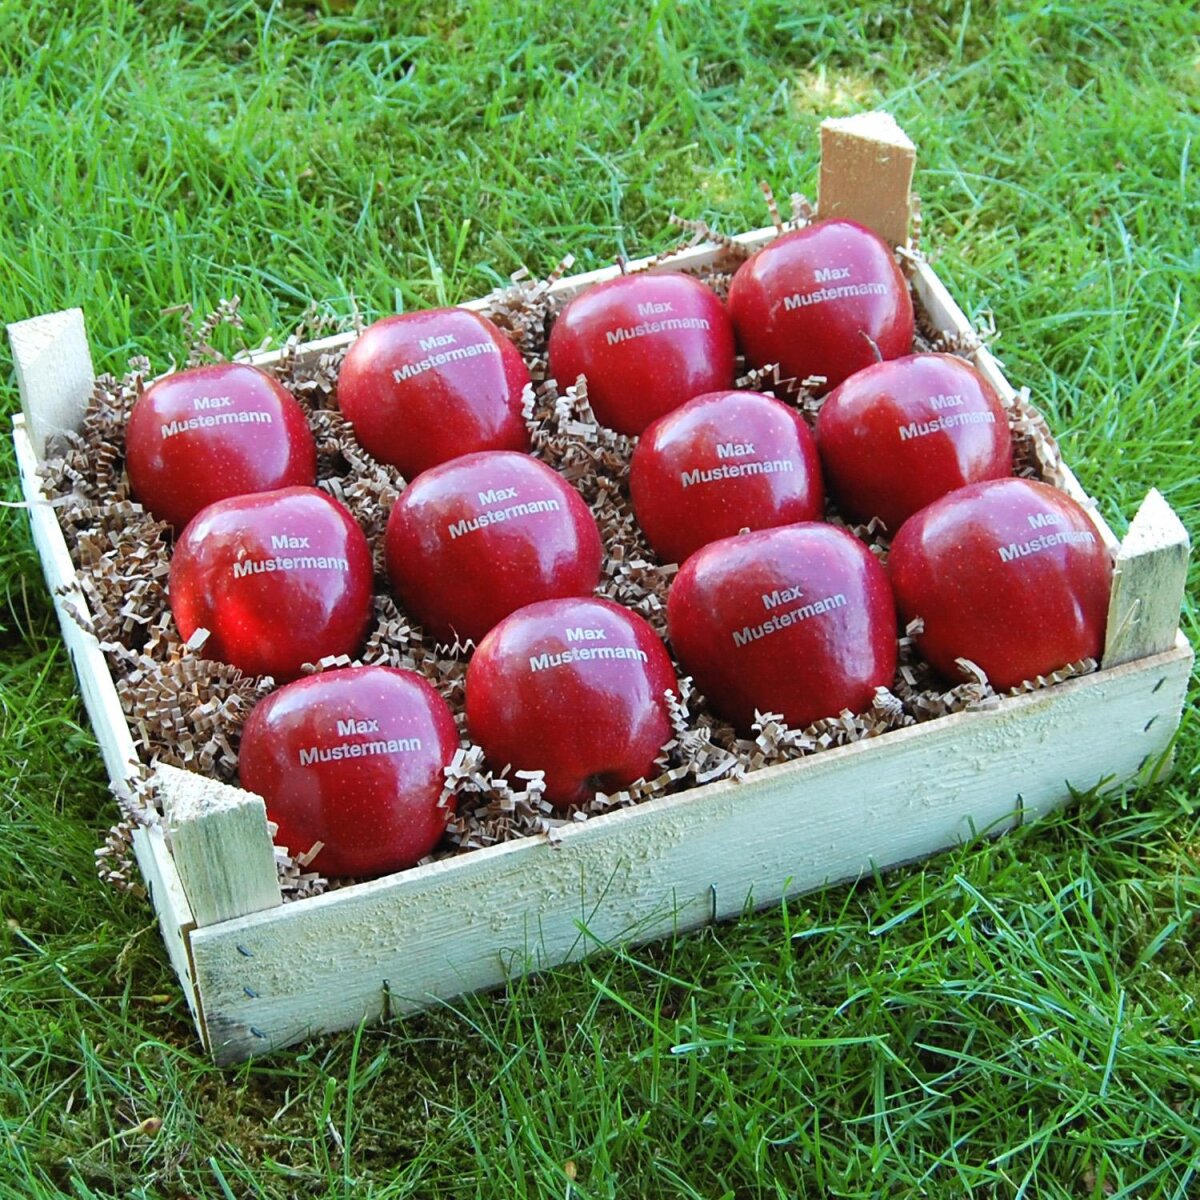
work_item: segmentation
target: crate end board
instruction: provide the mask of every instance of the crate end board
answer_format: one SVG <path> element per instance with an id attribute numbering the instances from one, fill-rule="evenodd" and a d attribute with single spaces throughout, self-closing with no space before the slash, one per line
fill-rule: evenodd
<path id="1" fill-rule="evenodd" d="M 1073 789 L 1110 788 L 1162 769 L 1181 710 L 1193 657 L 1182 638 L 1168 653 L 1008 700 L 991 710 L 968 711 L 728 781 L 611 813 L 550 835 L 511 842 L 190 933 L 190 948 L 212 1054 L 226 1064 L 304 1039 L 503 984 L 517 974 L 574 960 L 605 945 L 645 942 L 839 881 L 851 880 L 1044 815 L 1069 801 Z"/>

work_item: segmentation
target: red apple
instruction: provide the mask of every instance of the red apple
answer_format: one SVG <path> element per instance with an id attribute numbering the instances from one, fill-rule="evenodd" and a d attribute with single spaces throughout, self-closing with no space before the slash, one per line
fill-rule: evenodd
<path id="1" fill-rule="evenodd" d="M 732 327 L 724 305 L 709 287 L 692 277 L 677 273 L 640 273 L 597 284 L 572 299 L 554 321 L 549 340 L 549 370 L 561 389 L 573 385 L 580 374 L 587 377 L 588 397 L 598 422 L 623 434 L 640 434 L 650 422 L 701 393 L 732 386 L 735 368 L 735 347 Z"/>
<path id="2" fill-rule="evenodd" d="M 206 505 L 229 497 L 297 485 L 312 485 L 316 475 L 316 448 L 303 411 L 293 396 L 268 374 L 244 363 L 224 363 L 176 372 L 153 383 L 134 403 L 126 433 L 127 466 L 134 495 L 155 516 L 181 530 Z"/>
<path id="3" fill-rule="evenodd" d="M 916 354 L 876 364 L 854 374 L 830 394 L 821 409 L 816 426 L 817 441 L 827 482 L 843 516 L 863 524 L 878 516 L 894 534 L 910 515 L 943 495 L 969 483 L 1012 475 L 1012 445 L 1006 413 L 992 386 L 964 360 L 945 354 Z"/>
<path id="4" fill-rule="evenodd" d="M 1017 477 L 972 484 L 949 494 L 916 513 L 901 528 L 892 546 L 887 565 L 903 622 L 921 617 L 925 631 L 916 638 L 917 649 L 949 681 L 962 682 L 955 660 L 963 656 L 983 668 L 993 686 L 1002 691 L 1086 657 L 1099 658 L 1103 647 L 1112 572 L 1110 556 L 1087 513 L 1071 497 L 1044 483 Z"/>
<path id="5" fill-rule="evenodd" d="M 240 785 L 264 798 L 268 817 L 278 825 L 276 841 L 296 855 L 305 854 L 318 842 L 325 843 L 311 861 L 313 868 L 328 876 L 371 876 L 409 868 L 435 847 L 455 806 L 452 795 L 441 805 L 445 770 L 459 747 L 457 728 L 447 704 L 427 682 L 414 672 L 377 665 L 324 672 L 286 685 L 259 702 L 246 722 L 239 754 Z"/>
<path id="6" fill-rule="evenodd" d="M 739 344 L 749 362 L 757 367 L 778 363 L 783 376 L 801 380 L 814 375 L 826 377 L 823 390 L 834 387 L 853 373 L 882 359 L 891 359 L 911 352 L 915 320 L 909 291 L 887 244 L 869 229 L 852 221 L 839 219 L 818 222 L 774 239 L 739 267 L 732 282 L 728 302 Z"/>
<path id="7" fill-rule="evenodd" d="M 758 529 L 818 519 L 823 515 L 823 489 L 815 443 L 801 415 L 772 397 L 749 391 L 722 391 L 701 395 L 653 423 L 642 436 L 632 458 L 629 481 L 634 512 L 651 546 L 664 562 L 682 562 L 702 545 L 735 534 L 743 528 Z"/>
<path id="8" fill-rule="evenodd" d="M 527 451 L 531 442 L 522 415 L 522 397 L 531 377 L 517 348 L 492 322 L 464 308 L 420 311 L 386 318 L 369 326 L 347 352 L 337 383 L 338 403 L 361 445 L 378 460 L 394 465 L 407 478 L 464 454 L 488 449 Z"/>
<path id="9" fill-rule="evenodd" d="M 480 639 L 491 627 L 514 610 L 539 600 L 592 593 L 600 579 L 602 543 L 594 518 L 579 494 L 558 474 L 537 459 L 513 452 L 487 451 L 462 457 L 420 474 L 406 489 L 390 513 L 386 531 L 386 558 L 393 589 L 408 613 L 439 640 Z"/>
<path id="10" fill-rule="evenodd" d="M 896 664 L 897 635 L 892 596 L 885 572 L 865 546 L 844 530 L 821 523 L 805 523 L 745 534 L 708 544 L 687 560 L 672 584 L 668 599 L 668 634 L 682 667 L 693 676 L 713 711 L 747 734 L 757 711 L 781 713 L 792 728 L 803 728 L 818 719 L 837 716 L 844 708 L 858 714 L 872 705 L 876 688 L 892 684 Z"/>
<path id="11" fill-rule="evenodd" d="M 366 538 L 347 509 L 316 488 L 296 487 L 224 500 L 205 508 L 191 521 L 176 543 L 170 568 L 169 599 L 176 624 L 185 640 L 202 627 L 211 633 L 201 652 L 207 657 L 230 663 L 247 673 L 285 680 L 298 676 L 303 665 L 323 657 L 357 653 L 372 613 L 373 564 Z"/>
<path id="12" fill-rule="evenodd" d="M 653 772 L 655 759 L 673 734 L 664 693 L 679 686 L 665 648 L 644 619 L 612 602 L 591 597 L 537 602 L 506 617 L 482 640 L 469 665 L 466 680 L 466 711 L 470 735 L 497 769 L 544 770 L 547 800 L 561 808 L 585 803 L 599 790 L 614 792 Z"/>

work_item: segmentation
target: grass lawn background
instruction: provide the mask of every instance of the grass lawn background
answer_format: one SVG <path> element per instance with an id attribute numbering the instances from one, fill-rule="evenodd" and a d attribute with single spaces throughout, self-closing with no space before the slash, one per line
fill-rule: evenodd
<path id="1" fill-rule="evenodd" d="M 218 343 L 227 351 L 289 333 L 312 301 L 331 314 L 377 314 L 480 296 L 522 264 L 544 274 L 568 251 L 582 270 L 667 246 L 671 210 L 733 231 L 766 223 L 757 181 L 814 194 L 820 118 L 886 106 L 916 141 L 927 250 L 969 316 L 993 314 L 1010 379 L 1030 386 L 1081 480 L 1119 533 L 1152 483 L 1200 533 L 1200 247 L 1198 20 L 1190 4 L 900 4 L 478 3 L 474 5 L 99 3 L 88 9 L 0 0 L 0 314 L 6 322 L 77 304 L 85 310 L 97 369 L 121 372 L 134 353 L 163 369 L 186 353 L 181 322 L 164 308 L 240 294 L 247 329 Z M 417 1018 L 318 1041 L 224 1073 L 203 1060 L 147 906 L 97 883 L 91 856 L 114 812 L 19 506 L 3 508 L 0 625 L 0 1197 L 795 1196 L 1200 1196 L 1200 836 L 1197 723 L 1185 721 L 1172 781 L 1078 807 L 1014 835 L 665 944 L 597 959 Z M 19 499 L 10 443 L 0 447 L 7 501 Z M 6 356 L 2 403 L 19 407 Z M 1196 602 L 1188 599 L 1184 628 L 1197 643 Z"/>

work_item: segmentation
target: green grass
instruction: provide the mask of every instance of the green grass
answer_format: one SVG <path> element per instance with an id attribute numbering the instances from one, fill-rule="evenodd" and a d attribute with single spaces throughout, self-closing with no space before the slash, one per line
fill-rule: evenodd
<path id="1" fill-rule="evenodd" d="M 521 264 L 544 273 L 568 250 L 583 269 L 666 245 L 671 210 L 732 230 L 765 223 L 757 182 L 814 192 L 818 119 L 882 104 L 919 143 L 926 248 L 970 315 L 995 314 L 1001 358 L 1050 416 L 1069 461 L 1119 530 L 1153 483 L 1200 534 L 1200 254 L 1198 19 L 1189 3 L 855 5 L 487 2 L 468 5 L 126 3 L 104 0 L 91 9 L 0 0 L 0 314 L 8 321 L 75 304 L 85 308 L 97 369 L 120 371 L 135 352 L 162 368 L 187 351 L 174 305 L 241 294 L 246 344 L 289 331 L 312 302 L 331 314 L 376 313 L 480 295 Z M 0 603 L 0 1197 L 197 1197 L 675 1196 L 1188 1197 L 1200 1195 L 1200 732 L 1185 721 L 1171 782 L 1079 806 L 1009 836 L 651 948 L 611 954 L 425 1015 L 318 1041 L 234 1071 L 218 1072 L 200 1056 L 148 908 L 97 883 L 91 855 L 114 814 L 19 508 L 3 508 Z M 9 501 L 18 498 L 11 447 L 0 450 Z M 1197 641 L 1195 571 L 1184 627 Z M 18 407 L 8 371 L 3 404 Z"/>

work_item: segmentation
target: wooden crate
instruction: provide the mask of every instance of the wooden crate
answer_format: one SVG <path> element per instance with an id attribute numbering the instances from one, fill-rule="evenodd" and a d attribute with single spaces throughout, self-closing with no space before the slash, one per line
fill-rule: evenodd
<path id="1" fill-rule="evenodd" d="M 521 972 L 573 960 L 603 945 L 666 936 L 821 886 L 926 856 L 984 831 L 996 834 L 1066 803 L 1073 789 L 1113 786 L 1164 770 L 1182 709 L 1193 656 L 1178 626 L 1188 555 L 1188 535 L 1159 494 L 1151 491 L 1121 544 L 1101 520 L 1097 523 L 1117 562 L 1102 670 L 980 710 L 961 713 L 562 828 L 282 906 L 262 800 L 246 792 L 168 767 L 156 770 L 166 814 L 162 826 L 137 829 L 134 849 L 159 917 L 163 938 L 204 1045 L 220 1064 L 502 982 Z M 134 743 L 100 646 L 72 614 L 87 612 L 62 531 L 37 482 L 38 462 L 50 433 L 78 428 L 94 381 L 82 314 L 74 309 L 9 327 L 24 412 L 14 420 L 14 439 L 34 537 L 96 736 L 114 785 L 124 788 L 138 765 Z M 822 126 L 821 216 L 848 215 L 876 228 L 895 245 L 907 240 L 913 148 L 897 127 L 874 114 Z M 911 275 L 918 296 L 939 330 L 967 335 L 969 324 L 929 265 L 917 261 Z M 981 347 L 972 358 L 1005 399 L 1014 394 L 993 357 Z M 561 280 L 552 289 L 563 297 L 614 275 L 613 268 Z M 705 244 L 671 260 L 666 269 L 704 266 L 718 249 Z M 350 333 L 309 344 L 300 353 L 312 356 L 350 343 Z M 753 248 L 774 234 L 767 228 L 735 240 Z M 1090 504 L 1069 474 L 1065 490 Z M 251 360 L 268 367 L 279 355 L 261 354 Z"/>

